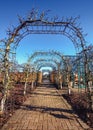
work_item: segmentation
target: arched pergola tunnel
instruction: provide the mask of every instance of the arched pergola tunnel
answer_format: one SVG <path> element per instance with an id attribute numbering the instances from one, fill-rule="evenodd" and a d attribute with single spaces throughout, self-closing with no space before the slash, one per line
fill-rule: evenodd
<path id="1" fill-rule="evenodd" d="M 40 77 L 41 79 L 39 79 L 39 83 L 43 82 L 42 81 L 42 74 L 43 75 L 41 71 L 40 73 L 40 69 L 43 67 L 51 67 L 52 69 L 51 73 L 50 71 L 51 76 L 50 77 L 53 84 L 54 82 L 57 86 L 57 88 L 62 88 L 62 83 L 65 86 L 71 87 L 71 83 L 69 82 L 72 82 L 71 78 L 73 77 L 76 70 L 74 70 L 73 65 L 75 61 L 75 59 L 78 57 L 74 56 L 70 56 L 64 55 L 59 52 L 55 51 L 50 51 L 46 52 L 42 51 L 42 52 L 40 51 L 38 51 L 34 53 L 29 57 L 28 61 L 32 63 L 32 67 L 33 65 L 34 67 L 37 72 L 39 71 L 39 74 L 38 78 Z"/>
<path id="2" fill-rule="evenodd" d="M 81 58 L 78 59 L 82 59 L 82 65 L 84 70 L 83 71 L 83 76 L 85 81 L 84 83 L 86 88 L 88 92 L 90 92 L 89 89 L 88 85 L 89 77 L 88 79 L 89 69 L 88 58 L 86 48 L 87 48 L 86 44 L 82 30 L 78 25 L 76 20 L 78 19 L 76 18 L 71 18 L 73 17 L 68 18 L 64 19 L 66 18 L 60 19 L 61 18 L 56 19 L 55 17 L 51 19 L 52 18 L 48 18 L 45 14 L 45 12 L 43 12 L 39 14 L 36 10 L 32 10 L 30 14 L 25 18 L 23 18 L 19 17 L 19 22 L 18 26 L 13 27 L 13 28 L 8 30 L 7 32 L 8 36 L 5 40 L 1 40 L 1 43 L 4 44 L 3 59 L 4 59 L 3 61 L 4 79 L 3 78 L 4 86 L 4 95 L 1 102 L 1 108 L 2 112 L 4 110 L 4 106 L 7 96 L 7 91 L 9 86 L 10 80 L 9 74 L 10 66 L 10 59 L 9 59 L 11 55 L 11 49 L 16 48 L 22 39 L 28 35 L 35 34 L 58 34 L 63 35 L 70 39 L 74 45 L 75 49 L 76 49 L 77 57 L 81 57 L 80 56 L 82 53 L 83 59 Z M 69 72 L 69 67 L 67 63 L 66 65 L 67 73 Z M 90 98 L 90 93 L 89 95 L 89 100 Z M 67 59 L 66 63 L 68 61 Z"/>
<path id="3" fill-rule="evenodd" d="M 66 65 L 66 58 L 64 58 L 64 56 L 59 52 L 55 51 L 41 52 L 40 51 L 33 53 L 29 58 L 29 62 L 33 63 L 33 65 L 36 69 L 37 71 L 41 69 L 43 67 L 51 67 L 53 72 L 54 70 L 57 72 L 57 76 L 58 78 L 61 73 L 62 72 L 60 72 L 62 68 Z"/>

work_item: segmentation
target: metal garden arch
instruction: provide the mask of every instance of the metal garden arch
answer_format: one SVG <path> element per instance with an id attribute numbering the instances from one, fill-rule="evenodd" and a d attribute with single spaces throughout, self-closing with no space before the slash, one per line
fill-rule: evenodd
<path id="1" fill-rule="evenodd" d="M 85 42 L 84 36 L 82 30 L 77 24 L 76 19 L 77 21 L 77 17 L 75 18 L 69 17 L 71 18 L 55 18 L 57 17 L 52 18 L 48 18 L 46 14 L 46 12 L 39 13 L 38 11 L 34 10 L 32 10 L 30 14 L 25 18 L 19 17 L 19 25 L 12 28 L 7 31 L 8 35 L 8 38 L 4 40 L 1 41 L 4 43 L 5 43 L 5 47 L 4 62 L 4 86 L 5 90 L 4 93 L 4 97 L 2 101 L 4 104 L 6 97 L 7 89 L 9 85 L 9 67 L 10 69 L 9 62 L 9 56 L 11 52 L 11 47 L 14 48 L 12 47 L 16 48 L 17 46 L 23 38 L 30 34 L 59 34 L 63 35 L 67 37 L 71 40 L 74 45 L 77 52 L 78 52 L 82 51 L 83 53 L 84 59 L 84 63 L 88 62 L 87 61 L 87 56 L 86 51 L 84 51 L 86 47 Z M 86 87 L 88 83 L 87 80 L 87 64 L 83 64 L 85 65 L 85 73 Z"/>

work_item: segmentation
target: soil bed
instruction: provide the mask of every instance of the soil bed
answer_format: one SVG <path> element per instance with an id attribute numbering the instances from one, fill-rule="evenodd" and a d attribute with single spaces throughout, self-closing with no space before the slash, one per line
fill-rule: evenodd
<path id="1" fill-rule="evenodd" d="M 6 102 L 5 111 L 5 113 L 4 114 L 0 114 L 0 128 L 7 122 L 10 117 L 14 114 L 16 110 L 20 108 L 20 107 L 23 103 L 30 95 L 32 91 L 31 89 L 31 85 L 27 86 L 27 92 L 26 96 L 23 95 L 24 85 L 25 84 L 16 84 L 14 88 L 10 90 L 9 96 Z M 2 97 L 2 96 L 1 92 L 0 95 L 0 101 Z"/>
<path id="2" fill-rule="evenodd" d="M 79 117 L 91 127 L 93 128 L 93 110 L 92 112 L 89 108 L 89 105 L 87 100 L 86 95 L 85 93 L 72 92 L 72 94 L 71 95 L 65 94 L 63 94 L 63 96 L 72 107 L 76 113 L 77 113 Z"/>

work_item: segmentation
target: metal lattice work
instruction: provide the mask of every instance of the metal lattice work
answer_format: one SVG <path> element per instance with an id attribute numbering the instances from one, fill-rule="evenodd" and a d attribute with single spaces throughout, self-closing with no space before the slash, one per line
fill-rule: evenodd
<path id="1" fill-rule="evenodd" d="M 72 17 L 67 19 L 55 20 L 56 19 L 50 20 L 46 20 L 45 16 L 43 17 L 42 18 L 37 16 L 37 18 L 33 19 L 31 15 L 31 18 L 22 19 L 20 18 L 19 20 L 20 22 L 19 26 L 18 26 L 11 31 L 9 29 L 9 33 L 8 33 L 10 38 L 8 39 L 8 43 L 13 43 L 11 42 L 18 43 L 19 43 L 21 39 L 23 39 L 26 35 L 33 34 L 59 34 L 64 35 L 70 39 L 73 43 L 77 51 L 83 50 L 82 49 L 85 45 L 84 46 L 85 42 L 85 41 L 82 34 L 82 29 L 76 25 L 76 22 L 77 18 L 72 18 Z M 34 11 L 33 15 L 36 15 Z"/>
<path id="2" fill-rule="evenodd" d="M 34 66 L 35 64 L 38 71 L 38 67 L 44 64 L 46 65 L 48 63 L 49 64 L 50 63 L 55 67 L 52 67 L 57 69 L 58 62 L 56 60 L 50 59 L 45 60 L 47 59 L 40 59 L 34 62 Z"/>
<path id="3" fill-rule="evenodd" d="M 29 61 L 31 62 L 35 61 L 36 57 L 38 60 L 38 58 L 43 56 L 44 59 L 44 55 L 47 59 L 48 58 L 51 56 L 52 59 L 53 57 L 53 60 L 55 55 L 55 58 L 59 63 L 60 61 L 64 60 L 64 57 L 62 53 L 56 51 L 50 50 L 52 51 L 38 51 L 34 53 L 29 57 Z"/>

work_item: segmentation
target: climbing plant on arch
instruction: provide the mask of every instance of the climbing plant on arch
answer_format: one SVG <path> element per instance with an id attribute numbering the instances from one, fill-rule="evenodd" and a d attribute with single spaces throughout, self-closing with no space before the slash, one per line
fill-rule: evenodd
<path id="1" fill-rule="evenodd" d="M 82 30 L 78 25 L 76 19 L 77 21 L 77 17 L 75 18 L 69 17 L 71 18 L 57 18 L 55 17 L 51 18 L 47 17 L 46 12 L 39 13 L 39 11 L 33 10 L 31 12 L 26 18 L 18 17 L 19 21 L 19 22 L 18 26 L 13 27 L 12 29 L 8 29 L 7 33 L 8 35 L 8 36 L 5 40 L 1 40 L 2 44 L 3 42 L 5 46 L 4 61 L 3 59 L 4 63 L 4 95 L 1 102 L 2 106 L 1 108 L 3 112 L 4 108 L 4 105 L 6 100 L 8 87 L 9 85 L 9 67 L 10 69 L 9 62 L 9 56 L 11 52 L 11 48 L 16 48 L 18 44 L 19 44 L 22 39 L 28 35 L 33 34 L 60 34 L 65 36 L 71 40 L 74 45 L 77 52 L 83 51 L 84 61 L 84 65 L 85 69 L 84 74 L 85 72 L 86 87 L 88 83 L 87 76 L 87 70 L 88 66 L 87 61 L 87 56 L 86 51 L 84 51 L 86 47 L 85 42 L 84 36 Z"/>

